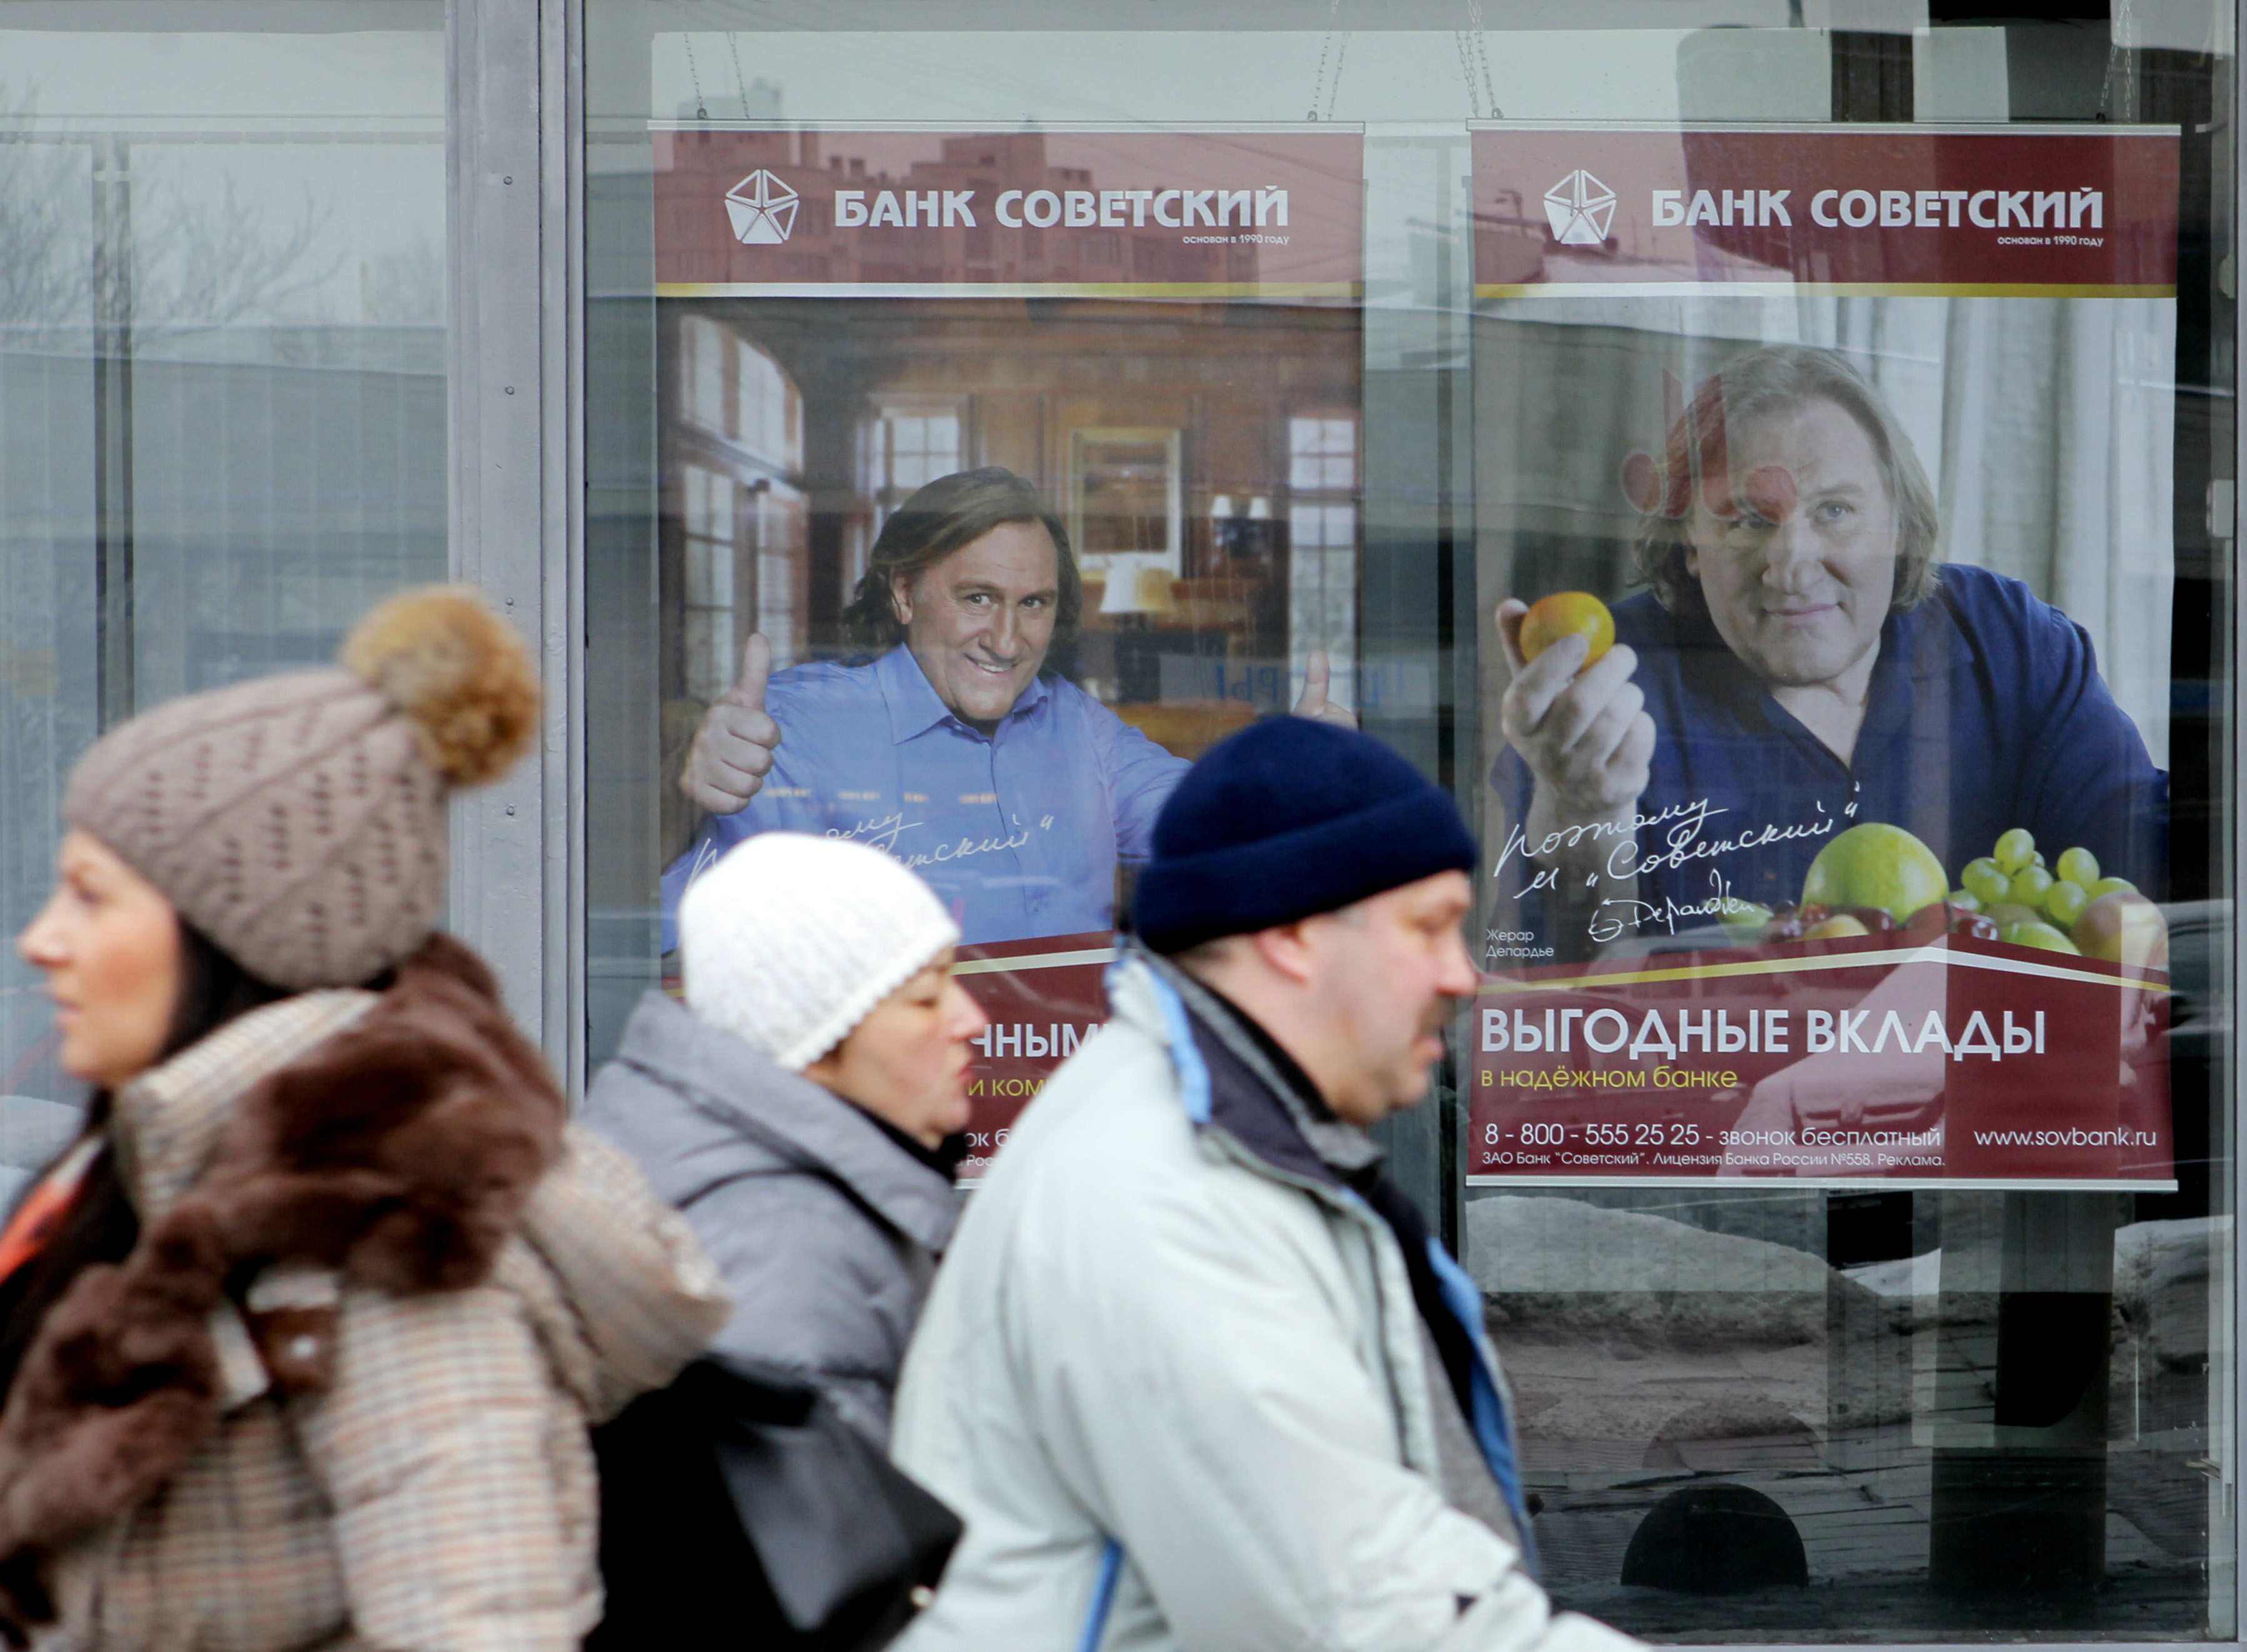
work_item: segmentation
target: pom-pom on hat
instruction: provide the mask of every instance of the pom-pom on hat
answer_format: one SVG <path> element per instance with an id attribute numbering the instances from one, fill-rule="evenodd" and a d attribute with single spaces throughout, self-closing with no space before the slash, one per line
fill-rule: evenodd
<path id="1" fill-rule="evenodd" d="M 371 611 L 346 640 L 338 667 L 274 675 L 170 700 L 111 730 L 76 765 L 64 799 L 65 821 L 97 836 L 158 888 L 182 917 L 256 977 L 290 990 L 360 984 L 410 954 L 428 935 L 442 899 L 447 856 L 449 789 L 497 779 L 529 748 L 540 703 L 536 672 L 516 634 L 468 588 L 433 587 L 396 597 Z"/>
<path id="2" fill-rule="evenodd" d="M 833 1048 L 881 1001 L 959 939 L 960 931 L 934 894 L 918 876 L 880 850 L 847 840 L 775 830 L 748 837 L 691 883 L 680 901 L 679 925 L 686 1002 L 696 1018 L 736 1035 L 788 1070 L 799 1071 Z"/>
<path id="3" fill-rule="evenodd" d="M 1158 952 L 1174 953 L 1219 937 L 1253 932 L 1342 907 L 1446 870 L 1475 870 L 1479 850 L 1451 797 L 1390 747 L 1363 734 L 1300 717 L 1278 716 L 1253 726 L 1214 745 L 1184 777 L 1157 817 L 1151 859 L 1141 871 L 1134 892 L 1133 925 L 1144 944 Z"/>

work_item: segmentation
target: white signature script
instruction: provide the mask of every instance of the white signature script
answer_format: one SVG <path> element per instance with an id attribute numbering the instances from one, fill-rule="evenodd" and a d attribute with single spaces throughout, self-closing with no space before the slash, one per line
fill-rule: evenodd
<path id="1" fill-rule="evenodd" d="M 1492 870 L 1495 877 L 1516 855 L 1526 862 L 1549 857 L 1564 850 L 1610 838 L 1619 839 L 1607 857 L 1606 876 L 1621 880 L 1665 870 L 1677 870 L 1723 856 L 1790 841 L 1827 836 L 1839 823 L 1817 802 L 1817 819 L 1789 824 L 1749 825 L 1722 836 L 1704 836 L 1714 816 L 1729 812 L 1705 797 L 1669 806 L 1654 814 L 1635 813 L 1627 819 L 1561 828 L 1531 843 L 1520 824 L 1513 825 Z M 1601 943 L 1616 939 L 1631 928 L 1663 927 L 1675 933 L 1679 918 L 1722 917 L 1749 907 L 1731 895 L 1713 868 L 1710 877 L 1717 893 L 1699 903 L 1603 899 L 1592 918 L 1588 933 Z M 1516 899 L 1540 889 L 1558 889 L 1558 867 L 1537 869 Z M 1654 834 L 1654 848 L 1641 849 L 1641 834 Z M 1598 874 L 1587 877 L 1587 885 L 1597 886 Z"/>
<path id="2" fill-rule="evenodd" d="M 1621 938 L 1633 930 L 1658 926 L 1675 935 L 1680 918 L 1725 918 L 1764 911 L 1761 905 L 1736 898 L 1718 874 L 1711 870 L 1711 882 L 1715 893 L 1703 901 L 1684 903 L 1666 896 L 1660 905 L 1643 900 L 1610 898 L 1601 901 L 1587 929 L 1592 940 L 1603 944 Z"/>
<path id="3" fill-rule="evenodd" d="M 911 869 L 958 861 L 976 856 L 1021 848 L 1030 843 L 1035 833 L 1016 817 L 1010 823 L 1014 829 L 1007 834 L 975 838 L 963 835 L 957 842 L 939 843 L 925 850 L 899 847 L 903 834 L 919 829 L 925 823 L 906 821 L 900 812 L 860 821 L 848 829 L 830 829 L 826 836 L 868 843 L 894 856 Z M 1035 829 L 1049 831 L 1054 823 L 1054 816 L 1042 816 Z"/>
<path id="4" fill-rule="evenodd" d="M 1611 877 L 1624 877 L 1664 869 L 1679 870 L 1692 862 L 1783 842 L 1831 835 L 1836 819 L 1826 814 L 1822 802 L 1816 803 L 1820 820 L 1788 825 L 1767 824 L 1759 828 L 1750 826 L 1731 837 L 1703 839 L 1697 835 L 1711 816 L 1729 811 L 1713 808 L 1706 798 L 1687 806 L 1689 816 L 1663 836 L 1663 847 L 1639 858 L 1636 843 L 1621 844 L 1609 857 L 1608 870 Z"/>

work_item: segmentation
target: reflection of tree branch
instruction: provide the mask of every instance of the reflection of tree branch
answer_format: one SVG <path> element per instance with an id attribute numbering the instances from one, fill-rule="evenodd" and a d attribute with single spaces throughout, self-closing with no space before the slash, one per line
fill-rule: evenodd
<path id="1" fill-rule="evenodd" d="M 82 325 L 90 318 L 92 272 L 85 217 L 90 203 L 90 187 L 84 149 L 0 139 L 0 324 Z M 28 130 L 33 99 L 0 86 L 0 122 L 18 133 Z"/>
<path id="2" fill-rule="evenodd" d="M 135 326 L 221 325 L 246 320 L 277 321 L 291 303 L 335 276 L 342 257 L 331 235 L 334 210 L 305 186 L 291 203 L 247 194 L 233 176 L 221 178 L 217 204 L 189 206 L 176 191 L 140 184 L 134 193 L 134 240 L 142 255 L 136 262 Z"/>
<path id="3" fill-rule="evenodd" d="M 441 325 L 445 318 L 446 271 L 441 244 L 422 230 L 407 245 L 389 249 L 365 262 L 361 272 L 362 304 L 365 319 L 371 324 L 405 325 Z"/>
<path id="4" fill-rule="evenodd" d="M 287 311 L 338 275 L 344 255 L 335 229 L 337 211 L 307 184 L 294 193 L 263 191 L 203 159 L 213 152 L 188 151 L 199 188 L 189 195 L 160 170 L 135 168 L 131 187 L 134 325 L 139 328 L 284 321 Z M 31 141 L 38 133 L 37 90 L 0 84 L 0 326 L 84 327 L 92 318 L 93 249 L 88 142 Z M 439 259 L 437 315 L 441 319 L 442 272 Z"/>

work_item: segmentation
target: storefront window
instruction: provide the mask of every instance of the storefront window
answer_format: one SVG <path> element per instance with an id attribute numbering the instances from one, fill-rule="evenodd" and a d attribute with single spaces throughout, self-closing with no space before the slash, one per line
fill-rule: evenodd
<path id="1" fill-rule="evenodd" d="M 173 694 L 331 658 L 352 619 L 389 590 L 444 577 L 446 562 L 446 88 L 442 17 L 425 5 L 379 3 L 348 8 L 348 31 L 331 5 L 267 6 L 249 30 L 233 7 L 172 6 L 155 33 L 147 10 L 0 4 L 0 930 L 13 937 L 44 898 L 51 880 L 62 785 L 74 760 L 103 728 Z M 79 1092 L 54 1064 L 50 1007 L 10 948 L 0 963 L 0 1198 L 75 1129 Z"/>
<path id="2" fill-rule="evenodd" d="M 872 7 L 587 3 L 590 1051 L 605 1056 L 636 995 L 672 972 L 666 913 L 698 870 L 750 831 L 814 829 L 878 843 L 923 872 L 966 929 L 962 975 L 987 1007 L 970 1179 L 1044 1079 L 1104 1017 L 1099 977 L 1151 817 L 1184 762 L 1256 717 L 1345 710 L 1454 790 L 1485 844 L 1481 991 L 1427 1104 L 1389 1129 L 1393 1169 L 1480 1281 L 1514 1387 L 1547 1583 L 1561 1601 L 1663 1641 L 2200 1640 L 2235 1634 L 2230 821 L 2235 331 L 2229 12 L 1841 28 L 1805 6 L 1566 31 L 1488 3 L 1476 20 L 1395 10 L 1374 30 L 1221 4 L 1189 31 L 1121 28 L 1105 10 L 900 31 Z M 722 812 L 692 796 L 697 730 L 725 695 L 768 710 L 782 735 L 759 795 Z M 949 520 L 982 525 L 913 556 Z"/>

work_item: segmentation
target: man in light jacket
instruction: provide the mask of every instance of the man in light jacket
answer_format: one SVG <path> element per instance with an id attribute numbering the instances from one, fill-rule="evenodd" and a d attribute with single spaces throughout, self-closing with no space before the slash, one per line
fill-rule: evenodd
<path id="1" fill-rule="evenodd" d="M 900 1644 L 912 1652 L 979 1652 L 995 1648 L 1602 1652 L 1633 1644 L 1589 1619 L 1554 1614 L 1537 1581 L 1506 1393 L 1471 1282 L 1381 1171 L 1366 1126 L 1421 1099 L 1453 1001 L 1478 986 L 1461 935 L 1478 850 L 1450 798 L 1375 740 L 1300 719 L 1272 719 L 1214 747 L 1164 805 L 1134 901 L 1137 938 L 1110 976 L 1112 1021 L 1066 1065 L 1028 1112 L 970 1205 L 906 1361 L 892 1446 L 900 1463 L 964 1517 L 967 1530 L 935 1601 Z"/>

